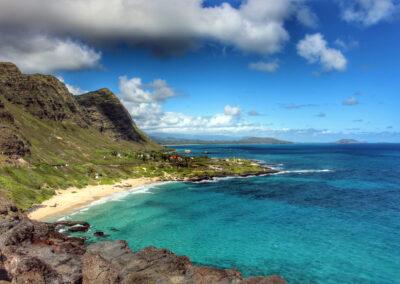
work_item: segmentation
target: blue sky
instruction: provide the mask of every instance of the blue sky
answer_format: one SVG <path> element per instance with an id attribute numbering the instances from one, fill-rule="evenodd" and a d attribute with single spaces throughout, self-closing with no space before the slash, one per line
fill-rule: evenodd
<path id="1" fill-rule="evenodd" d="M 172 0 L 166 7 L 166 1 L 125 0 L 121 1 L 83 1 L 92 11 L 111 11 L 102 24 L 91 19 L 103 19 L 82 9 L 76 14 L 74 1 L 58 0 L 67 7 L 56 16 L 50 6 L 47 11 L 19 5 L 20 0 L 1 2 L 0 7 L 0 35 L 7 40 L 0 43 L 0 61 L 15 61 L 24 72 L 50 73 L 61 78 L 75 94 L 107 87 L 119 96 L 140 128 L 150 134 L 193 136 L 269 136 L 301 142 L 326 142 L 344 138 L 353 138 L 375 142 L 400 142 L 400 98 L 400 2 L 393 0 L 317 1 L 274 1 L 266 0 L 230 1 Z M 35 0 L 49 5 L 48 0 Z M 125 3 L 124 10 L 117 6 Z"/>

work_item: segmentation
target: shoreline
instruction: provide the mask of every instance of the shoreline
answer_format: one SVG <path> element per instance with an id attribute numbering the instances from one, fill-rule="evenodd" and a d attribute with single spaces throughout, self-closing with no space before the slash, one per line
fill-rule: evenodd
<path id="1" fill-rule="evenodd" d="M 56 190 L 56 193 L 49 199 L 44 201 L 29 213 L 27 215 L 31 220 L 42 221 L 47 218 L 51 217 L 86 206 L 95 201 L 107 196 L 117 193 L 129 190 L 142 185 L 156 183 L 164 180 L 157 178 L 142 178 L 133 178 L 122 180 L 119 182 L 113 184 L 101 185 L 89 185 L 80 189 L 74 187 L 70 187 L 66 189 L 62 189 Z"/>
<path id="2" fill-rule="evenodd" d="M 55 194 L 49 199 L 44 201 L 38 205 L 31 207 L 27 213 L 28 218 L 38 221 L 42 221 L 47 218 L 78 209 L 86 206 L 93 202 L 105 197 L 137 187 L 142 185 L 168 181 L 193 182 L 200 182 L 206 180 L 212 180 L 215 178 L 219 178 L 232 177 L 241 178 L 266 175 L 277 173 L 279 171 L 268 168 L 264 168 L 260 171 L 226 174 L 228 173 L 222 173 L 211 175 L 202 175 L 189 178 L 173 178 L 175 177 L 162 178 L 158 177 L 150 178 L 143 177 L 139 178 L 129 178 L 113 184 L 101 185 L 89 185 L 80 189 L 74 187 L 70 187 L 64 190 L 62 189 L 56 190 Z"/>

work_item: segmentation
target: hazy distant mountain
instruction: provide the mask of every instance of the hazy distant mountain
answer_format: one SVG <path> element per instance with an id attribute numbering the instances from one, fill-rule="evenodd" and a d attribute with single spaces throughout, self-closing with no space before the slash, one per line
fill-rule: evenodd
<path id="1" fill-rule="evenodd" d="M 213 140 L 191 139 L 178 138 L 168 137 L 162 137 L 152 136 L 151 138 L 156 142 L 162 145 L 173 145 L 196 144 L 208 144 L 206 145 L 215 144 L 221 145 L 224 144 L 292 144 L 292 142 L 277 139 L 268 137 L 254 137 L 246 138 L 235 140 Z"/>
<path id="2" fill-rule="evenodd" d="M 353 144 L 366 143 L 368 143 L 364 141 L 360 141 L 353 139 L 340 139 L 342 140 L 338 140 L 338 141 L 334 143 L 339 144 Z"/>

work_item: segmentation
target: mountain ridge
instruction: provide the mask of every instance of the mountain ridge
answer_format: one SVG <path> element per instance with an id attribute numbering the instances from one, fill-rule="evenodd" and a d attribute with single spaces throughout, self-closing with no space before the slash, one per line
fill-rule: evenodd
<path id="1" fill-rule="evenodd" d="M 32 74 L 23 74 L 13 63 L 0 63 L 0 123 L 2 131 L 0 138 L 0 152 L 9 157 L 22 158 L 29 154 L 34 157 L 38 157 L 38 152 L 35 148 L 32 141 L 37 140 L 43 145 L 50 144 L 60 144 L 61 149 L 68 149 L 74 145 L 61 142 L 63 134 L 68 135 L 77 130 L 81 132 L 86 130 L 92 134 L 98 131 L 97 136 L 106 143 L 119 142 L 134 142 L 136 148 L 158 148 L 153 141 L 137 128 L 129 113 L 115 95 L 107 89 L 102 89 L 75 97 L 70 93 L 64 83 L 52 75 Z M 47 134 L 49 139 L 42 139 L 29 131 L 31 127 L 36 128 L 46 128 L 43 134 Z M 52 131 L 53 129 L 54 135 L 48 134 Z M 46 162 L 46 159 L 37 158 Z"/>
<path id="2" fill-rule="evenodd" d="M 236 140 L 211 140 L 193 139 L 177 138 L 169 137 L 163 138 L 155 136 L 151 136 L 154 141 L 162 145 L 181 145 L 190 144 L 213 145 L 236 145 L 234 144 L 240 145 L 251 144 L 255 145 L 268 144 L 293 144 L 293 142 L 278 139 L 270 137 L 252 137 L 244 138 Z"/>

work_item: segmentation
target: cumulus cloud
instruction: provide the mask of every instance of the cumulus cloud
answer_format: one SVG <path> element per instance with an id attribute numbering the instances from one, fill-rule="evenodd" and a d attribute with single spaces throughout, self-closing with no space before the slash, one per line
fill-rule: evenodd
<path id="1" fill-rule="evenodd" d="M 304 7 L 303 1 L 276 0 L 245 0 L 237 9 L 226 2 L 215 6 L 203 6 L 203 0 L 100 0 L 75 1 L 67 0 L 14 0 L 12 1 L 0 1 L 0 25 L 3 31 L 10 34 L 22 30 L 30 34 L 41 32 L 52 35 L 63 36 L 69 36 L 82 39 L 93 44 L 109 44 L 121 42 L 134 45 L 150 47 L 154 52 L 161 54 L 179 53 L 197 46 L 204 40 L 212 41 L 235 47 L 243 51 L 266 55 L 280 51 L 284 43 L 289 39 L 289 35 L 284 26 L 284 22 L 300 7 Z M 300 21 L 309 24 L 311 20 L 304 20 L 313 16 L 310 12 L 304 12 L 305 16 L 299 16 Z"/>
<path id="2" fill-rule="evenodd" d="M 358 104 L 359 102 L 358 101 L 354 96 L 350 96 L 350 97 L 342 102 L 342 105 L 349 106 L 359 105 Z"/>
<path id="3" fill-rule="evenodd" d="M 231 105 L 226 105 L 224 108 L 224 114 L 227 116 L 236 116 L 236 117 L 241 115 L 242 111 L 240 107 L 237 104 L 235 107 L 229 106 Z"/>
<path id="4" fill-rule="evenodd" d="M 365 26 L 371 26 L 376 24 L 382 21 L 386 21 L 391 19 L 397 14 L 399 14 L 400 8 L 400 3 L 395 0 L 355 0 L 353 1 L 341 1 L 342 13 L 342 17 L 345 21 L 359 23 Z"/>
<path id="5" fill-rule="evenodd" d="M 38 34 L 39 35 L 15 34 L 11 35 L 7 34 L 2 34 L 0 30 L 0 61 L 10 61 L 16 64 L 23 72 L 30 73 L 36 72 L 45 73 L 50 73 L 56 70 L 84 70 L 99 67 L 99 62 L 101 58 L 101 53 L 96 51 L 88 46 L 79 42 L 68 39 L 61 39 Z"/>
<path id="6" fill-rule="evenodd" d="M 168 85 L 166 81 L 161 79 L 157 79 L 152 82 L 148 84 L 142 84 L 141 78 L 133 78 L 129 79 L 125 76 L 121 76 L 119 79 L 120 96 L 124 101 L 138 103 L 147 103 L 164 102 L 168 99 L 179 95 L 175 90 Z"/>
<path id="7" fill-rule="evenodd" d="M 85 90 L 82 89 L 78 86 L 71 85 L 66 83 L 65 82 L 62 76 L 57 76 L 57 80 L 58 79 L 65 84 L 65 85 L 71 94 L 72 93 L 74 95 L 80 95 L 88 92 L 89 91 Z"/>
<path id="8" fill-rule="evenodd" d="M 252 110 L 248 112 L 248 115 L 251 116 L 258 116 L 261 114 L 256 110 Z"/>
<path id="9" fill-rule="evenodd" d="M 212 116 L 196 116 L 175 112 L 164 112 L 162 108 L 159 104 L 149 104 L 143 103 L 141 104 L 133 104 L 128 109 L 132 115 L 136 123 L 140 128 L 149 133 L 194 133 L 198 134 L 203 133 L 212 133 L 216 134 L 250 132 L 263 130 L 264 128 L 260 125 L 237 119 L 237 117 L 223 113 L 219 113 Z"/>
<path id="10" fill-rule="evenodd" d="M 309 63 L 320 63 L 325 71 L 337 70 L 338 71 L 343 71 L 346 69 L 347 61 L 346 59 L 340 51 L 336 49 L 328 47 L 326 42 L 320 32 L 312 35 L 307 34 L 304 39 L 300 40 L 297 45 L 297 53 L 301 56 L 308 60 Z"/>
<path id="11" fill-rule="evenodd" d="M 148 84 L 143 84 L 141 78 L 133 78 L 129 79 L 125 76 L 121 76 L 119 86 L 120 92 L 119 97 L 134 119 L 139 128 L 149 133 L 225 133 L 235 133 L 257 131 L 264 128 L 258 124 L 245 121 L 241 118 L 242 111 L 239 106 L 226 105 L 223 110 L 223 113 L 218 113 L 211 116 L 197 116 L 174 112 L 170 112 L 164 111 L 162 104 L 167 100 L 177 96 L 173 88 L 167 84 L 166 80 L 158 79 Z"/>
<path id="12" fill-rule="evenodd" d="M 279 67 L 279 63 L 278 65 L 277 61 L 265 62 L 260 61 L 258 62 L 250 63 L 248 67 L 250 70 L 263 71 L 261 72 L 275 73 L 275 72 Z"/>

